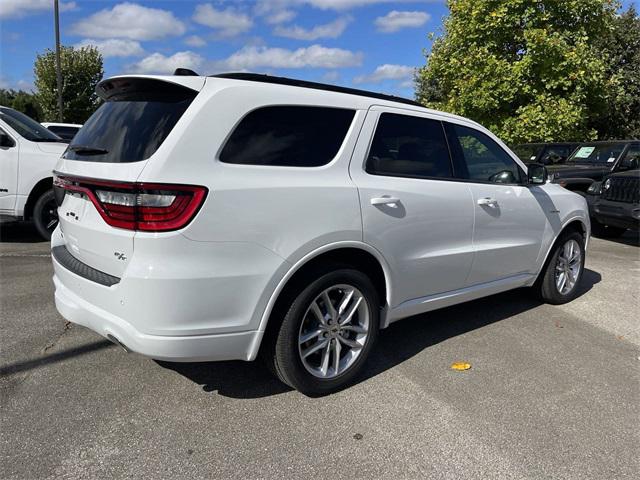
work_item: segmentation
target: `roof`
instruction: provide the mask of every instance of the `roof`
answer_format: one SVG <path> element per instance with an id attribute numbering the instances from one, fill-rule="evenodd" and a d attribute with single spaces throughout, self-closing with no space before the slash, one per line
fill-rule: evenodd
<path id="1" fill-rule="evenodd" d="M 241 80 L 281 85 L 285 85 L 335 92 L 373 98 L 421 107 L 425 106 L 416 101 L 406 98 L 358 89 L 344 87 L 333 85 L 295 79 L 284 77 L 273 76 L 264 74 L 246 73 L 227 73 L 212 75 L 210 77 L 229 79 Z"/>

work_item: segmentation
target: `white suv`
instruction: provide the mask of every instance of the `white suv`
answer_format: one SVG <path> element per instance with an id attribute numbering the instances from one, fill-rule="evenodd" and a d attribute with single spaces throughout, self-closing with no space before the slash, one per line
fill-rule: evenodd
<path id="1" fill-rule="evenodd" d="M 324 394 L 345 386 L 361 371 L 380 330 L 398 319 L 519 287 L 532 287 L 549 303 L 563 303 L 575 298 L 583 269 L 590 224 L 584 198 L 546 180 L 544 166 L 526 166 L 491 133 L 473 121 L 425 108 L 411 101 L 357 90 L 253 74 L 227 74 L 210 77 L 188 76 L 123 76 L 102 81 L 97 89 L 104 102 L 76 136 L 56 168 L 55 187 L 61 221 L 52 238 L 56 308 L 66 319 L 92 329 L 128 350 L 168 361 L 254 360 L 260 352 L 281 380 L 307 394 Z"/>
<path id="2" fill-rule="evenodd" d="M 32 220 L 39 234 L 45 239 L 49 239 L 58 221 L 52 187 L 52 169 L 68 145 L 62 139 L 34 120 L 20 112 L 7 107 L 0 106 L 0 222 L 7 222 L 19 220 Z"/>

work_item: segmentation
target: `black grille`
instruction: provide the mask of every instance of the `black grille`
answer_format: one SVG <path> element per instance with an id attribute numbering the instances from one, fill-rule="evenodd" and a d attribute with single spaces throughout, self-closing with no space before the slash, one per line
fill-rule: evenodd
<path id="1" fill-rule="evenodd" d="M 612 177 L 604 182 L 601 197 L 604 200 L 628 203 L 640 203 L 640 178 L 636 177 Z M 610 181 L 609 188 L 604 188 L 605 183 Z"/>
<path id="2" fill-rule="evenodd" d="M 85 264 L 74 257 L 70 254 L 64 245 L 60 245 L 52 248 L 52 254 L 56 261 L 64 267 L 74 273 L 84 278 L 108 287 L 119 283 L 120 278 L 110 275 L 95 269 Z"/>

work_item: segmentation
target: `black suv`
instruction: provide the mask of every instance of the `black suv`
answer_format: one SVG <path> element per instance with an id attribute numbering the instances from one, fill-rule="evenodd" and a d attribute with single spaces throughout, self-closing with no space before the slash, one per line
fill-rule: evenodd
<path id="1" fill-rule="evenodd" d="M 638 169 L 640 160 L 640 140 L 628 140 L 626 141 L 606 141 L 583 143 L 574 151 L 564 164 L 548 166 L 549 180 L 560 184 L 568 189 L 579 192 L 586 193 L 590 185 L 595 181 L 600 181 L 608 174 L 630 170 Z"/>
<path id="2" fill-rule="evenodd" d="M 628 229 L 638 232 L 640 225 L 640 170 L 637 169 L 610 175 L 602 182 L 594 182 L 593 186 L 589 189 L 593 195 L 589 202 L 590 215 L 592 219 L 592 230 L 595 235 L 607 237 L 615 237 L 620 235 Z"/>
<path id="3" fill-rule="evenodd" d="M 580 143 L 562 142 L 557 142 L 553 143 L 530 143 L 522 144 L 512 147 L 514 151 L 523 162 L 528 163 L 540 163 L 544 165 L 550 165 L 564 163 L 579 144 Z"/>

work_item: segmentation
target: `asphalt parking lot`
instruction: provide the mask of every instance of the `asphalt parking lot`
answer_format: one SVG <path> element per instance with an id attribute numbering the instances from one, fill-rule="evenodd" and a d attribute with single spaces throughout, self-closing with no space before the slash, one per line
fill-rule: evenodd
<path id="1" fill-rule="evenodd" d="M 66 324 L 54 308 L 48 243 L 39 241 L 29 226 L 12 224 L 0 232 L 0 478 L 307 478 L 494 478 L 613 479 L 640 477 L 640 243 L 630 234 L 616 241 L 592 239 L 580 297 L 570 304 L 559 307 L 540 304 L 519 290 L 397 322 L 383 333 L 364 378 L 351 388 L 326 398 L 308 398 L 281 385 L 258 363 L 169 364 L 125 353 L 85 328 Z M 455 360 L 472 363 L 470 371 L 456 372 L 449 367 Z"/>

